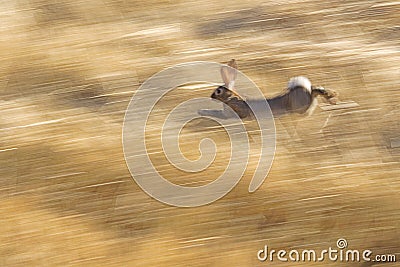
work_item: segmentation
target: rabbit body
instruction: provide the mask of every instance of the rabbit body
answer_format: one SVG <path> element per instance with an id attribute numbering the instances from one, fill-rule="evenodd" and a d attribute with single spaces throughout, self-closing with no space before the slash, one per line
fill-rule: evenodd
<path id="1" fill-rule="evenodd" d="M 254 118 L 253 110 L 255 113 L 258 107 L 266 108 L 263 104 L 267 101 L 274 117 L 278 117 L 283 115 L 297 113 L 311 115 L 317 106 L 317 96 L 321 96 L 330 102 L 334 104 L 337 96 L 336 92 L 319 87 L 313 87 L 308 78 L 302 76 L 290 78 L 286 91 L 279 95 L 271 98 L 259 99 L 244 99 L 233 90 L 234 80 L 236 77 L 236 62 L 232 59 L 228 65 L 221 68 L 221 72 L 222 78 L 225 84 L 215 89 L 210 98 L 218 100 L 230 107 L 230 109 L 225 106 L 223 110 L 200 110 L 199 115 L 215 117 L 226 119 L 233 117 L 232 110 L 242 119 L 249 118 Z"/>

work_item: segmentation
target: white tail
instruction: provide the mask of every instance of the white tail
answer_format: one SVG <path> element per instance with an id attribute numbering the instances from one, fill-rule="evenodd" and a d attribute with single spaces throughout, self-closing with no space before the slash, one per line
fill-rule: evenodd
<path id="1" fill-rule="evenodd" d="M 306 89 L 310 94 L 312 90 L 311 86 L 312 86 L 310 81 L 308 78 L 301 76 L 297 76 L 299 77 L 294 77 L 289 80 L 288 84 L 288 88 L 289 90 L 293 89 L 297 87 L 302 87 Z"/>

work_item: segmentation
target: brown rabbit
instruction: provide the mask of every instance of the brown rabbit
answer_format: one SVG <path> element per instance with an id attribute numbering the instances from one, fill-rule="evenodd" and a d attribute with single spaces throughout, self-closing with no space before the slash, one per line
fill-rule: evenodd
<path id="1" fill-rule="evenodd" d="M 249 103 L 255 104 L 262 101 L 267 101 L 275 118 L 283 115 L 297 113 L 311 115 L 317 105 L 317 96 L 322 96 L 331 103 L 335 105 L 338 94 L 334 91 L 318 87 L 312 86 L 310 81 L 305 77 L 302 76 L 291 78 L 288 84 L 286 91 L 279 95 L 271 98 L 261 99 L 252 99 L 246 100 L 234 91 L 234 84 L 237 73 L 236 67 L 237 68 L 236 62 L 233 58 L 228 64 L 228 66 L 223 66 L 221 69 L 221 75 L 225 85 L 220 86 L 212 93 L 211 98 L 221 101 L 231 108 L 241 118 L 253 118 L 253 113 L 250 108 Z M 224 110 L 200 110 L 199 115 L 216 117 L 225 119 L 233 117 L 231 113 L 232 111 L 224 106 Z M 251 105 L 256 107 L 258 105 Z"/>

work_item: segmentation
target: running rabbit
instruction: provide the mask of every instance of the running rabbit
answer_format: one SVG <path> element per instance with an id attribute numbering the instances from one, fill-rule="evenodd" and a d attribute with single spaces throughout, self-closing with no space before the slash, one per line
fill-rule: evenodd
<path id="1" fill-rule="evenodd" d="M 281 94 L 271 98 L 261 99 L 250 99 L 246 100 L 234 91 L 234 85 L 237 74 L 237 66 L 236 62 L 233 58 L 228 64 L 228 66 L 221 67 L 221 74 L 224 84 L 215 89 L 211 96 L 211 98 L 221 101 L 231 108 L 229 110 L 225 105 L 223 110 L 211 110 L 207 109 L 199 110 L 199 114 L 203 116 L 210 116 L 225 119 L 232 118 L 231 109 L 238 115 L 242 119 L 254 117 L 253 113 L 249 106 L 249 103 L 256 104 L 250 106 L 257 106 L 257 102 L 267 101 L 275 118 L 287 114 L 305 114 L 308 116 L 312 114 L 317 105 L 317 96 L 322 96 L 332 104 L 335 104 L 338 95 L 335 91 L 313 86 L 307 78 L 302 76 L 291 78 L 285 91 Z"/>

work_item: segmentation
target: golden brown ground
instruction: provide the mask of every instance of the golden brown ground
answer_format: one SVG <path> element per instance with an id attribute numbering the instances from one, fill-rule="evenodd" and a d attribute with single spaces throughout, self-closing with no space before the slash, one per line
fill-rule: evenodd
<path id="1" fill-rule="evenodd" d="M 255 253 L 266 244 L 276 249 L 323 249 L 334 244 L 339 237 L 346 237 L 351 248 L 370 249 L 377 253 L 400 253 L 399 148 L 390 148 L 390 141 L 400 137 L 399 111 L 400 3 L 393 1 L 157 1 L 56 1 L 33 0 L 29 1 L 1 1 L 0 6 L 0 200 L 0 266 L 250 266 L 265 265 L 288 266 L 288 263 L 259 263 Z M 135 90 L 154 73 L 178 63 L 201 60 L 224 62 L 236 57 L 240 69 L 269 95 L 279 92 L 291 76 L 306 75 L 315 83 L 337 90 L 343 99 L 353 100 L 360 104 L 360 108 L 330 112 L 318 112 L 297 126 L 301 140 L 289 141 L 283 122 L 277 122 L 278 140 L 276 157 L 269 176 L 261 188 L 251 195 L 247 192 L 253 161 L 239 185 L 223 199 L 204 207 L 189 209 L 169 207 L 150 198 L 134 183 L 124 162 L 121 140 L 121 131 L 124 112 Z M 163 173 L 178 183 L 203 182 L 210 177 L 205 175 L 180 175 L 160 157 L 152 158 Z M 292 266 L 373 266 L 373 264 L 324 262 L 312 264 L 294 262 Z M 183 150 L 190 157 L 198 154 L 182 136 Z M 210 130 L 203 123 L 196 126 L 200 137 Z M 222 170 L 225 159 L 223 155 L 217 159 L 215 170 Z M 222 133 L 211 133 L 223 146 L 226 138 Z M 196 95 L 209 96 L 209 90 L 199 90 Z M 330 113 L 328 124 L 321 130 Z"/>

